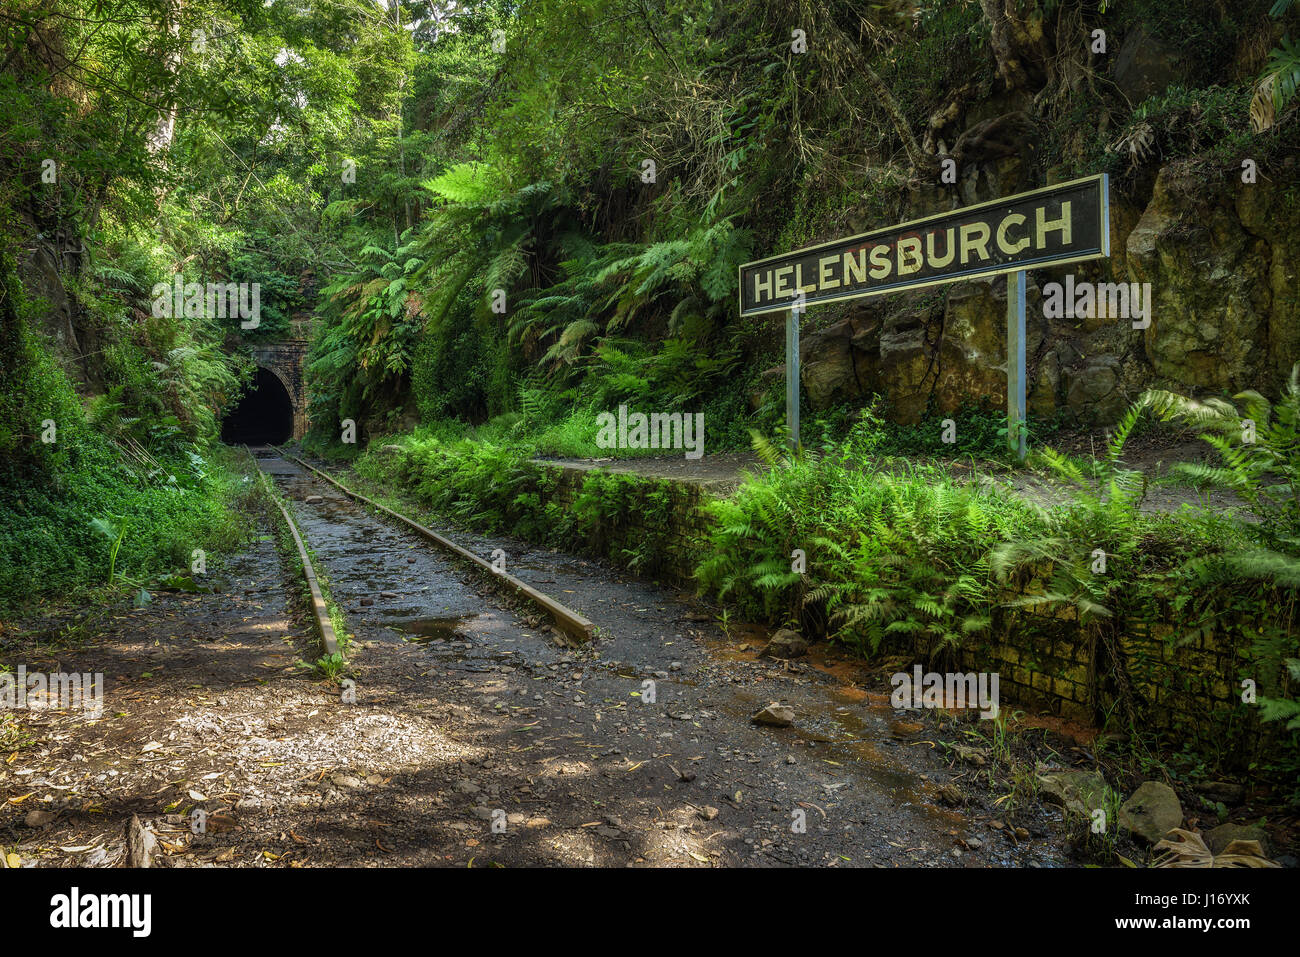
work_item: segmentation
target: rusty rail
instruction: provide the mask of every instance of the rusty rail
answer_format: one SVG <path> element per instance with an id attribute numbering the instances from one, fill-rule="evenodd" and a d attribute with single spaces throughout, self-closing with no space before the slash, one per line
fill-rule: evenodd
<path id="1" fill-rule="evenodd" d="M 385 506 L 349 489 L 325 472 L 282 450 L 277 450 L 283 456 L 331 483 L 349 497 L 391 517 L 458 557 L 491 574 L 494 579 L 503 583 L 513 591 L 536 606 L 551 618 L 560 631 L 579 642 L 590 641 L 594 625 L 591 621 L 507 572 L 497 570 L 488 562 L 436 532 Z"/>
<path id="2" fill-rule="evenodd" d="M 323 647 L 326 655 L 334 655 L 339 653 L 339 647 L 327 605 L 324 599 L 309 553 L 292 517 L 281 501 L 271 491 L 269 485 L 265 485 L 272 498 L 285 520 L 298 551 L 305 578 L 309 588 L 311 609 L 320 633 Z M 262 483 L 268 483 L 267 475 L 257 464 L 256 457 L 249 451 Z"/>

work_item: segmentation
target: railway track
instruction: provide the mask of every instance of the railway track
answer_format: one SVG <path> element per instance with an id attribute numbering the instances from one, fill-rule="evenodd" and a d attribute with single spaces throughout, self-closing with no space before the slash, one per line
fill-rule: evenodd
<path id="1" fill-rule="evenodd" d="M 327 656 L 336 655 L 340 651 L 332 620 L 310 555 L 290 512 L 278 498 L 275 503 L 292 538 L 308 589 L 308 600 L 324 652 Z M 269 490 L 267 475 L 259 469 L 258 479 Z M 244 448 L 256 466 L 257 459 L 252 450 L 246 444 Z"/>
<path id="2" fill-rule="evenodd" d="M 299 548 L 315 605 L 320 594 L 303 539 L 322 555 L 337 553 L 348 560 L 330 572 L 332 582 L 341 575 L 339 602 L 353 601 L 353 612 L 376 607 L 374 614 L 391 619 L 395 627 L 434 628 L 438 622 L 468 619 L 482 605 L 478 592 L 469 606 L 454 590 L 466 591 L 459 573 L 465 568 L 494 588 L 504 588 L 551 621 L 555 634 L 575 644 L 590 640 L 594 626 L 586 617 L 443 535 L 390 508 L 352 491 L 328 473 L 273 446 L 252 452 L 262 474 L 298 503 L 296 521 L 284 513 Z M 321 601 L 316 615 L 328 654 L 331 650 L 328 616 Z M 412 537 L 434 544 L 447 559 L 435 561 L 426 548 L 417 557 Z M 372 574 L 377 567 L 387 569 L 383 574 Z"/>
<path id="3" fill-rule="evenodd" d="M 952 761 L 934 743 L 959 732 L 924 714 L 898 716 L 886 696 L 865 690 L 880 678 L 832 659 L 777 663 L 722 636 L 688 596 L 580 557 L 458 532 L 464 551 L 485 555 L 505 543 L 512 571 L 594 613 L 603 626 L 590 642 L 566 648 L 534 609 L 504 603 L 500 577 L 377 508 L 373 510 L 303 462 L 263 447 L 256 454 L 258 468 L 279 489 L 307 558 L 352 631 L 345 684 L 324 673 L 303 675 L 309 635 L 297 625 L 283 582 L 282 554 L 264 534 L 227 562 L 228 587 L 209 593 L 162 593 L 143 609 L 107 617 L 94 642 L 68 652 L 60 667 L 106 674 L 105 718 L 92 723 L 62 712 L 41 713 L 42 748 L 26 750 L 0 771 L 26 784 L 59 769 L 60 782 L 111 817 L 66 812 L 42 832 L 20 822 L 29 809 L 0 805 L 24 861 L 75 864 L 94 849 L 104 861 L 121 852 L 110 840 L 137 809 L 153 813 L 173 866 L 773 866 L 961 866 L 970 863 L 1054 866 L 1063 859 L 1051 812 L 1028 807 L 1016 812 L 1032 838 L 1008 837 L 1001 790 Z M 184 817 L 194 806 L 233 826 L 194 840 Z M 788 729 L 756 724 L 752 716 L 775 700 L 795 712 Z M 940 806 L 941 786 L 959 781 L 966 809 Z"/>

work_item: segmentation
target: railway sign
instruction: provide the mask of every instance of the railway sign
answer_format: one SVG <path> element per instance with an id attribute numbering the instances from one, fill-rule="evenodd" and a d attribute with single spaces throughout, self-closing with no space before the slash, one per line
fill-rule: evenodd
<path id="1" fill-rule="evenodd" d="M 798 316 L 806 307 L 976 278 L 1008 274 L 1008 440 L 1024 457 L 1025 356 L 1024 349 L 1025 270 L 1078 262 L 1109 256 L 1108 175 L 1099 174 L 962 208 L 744 264 L 739 267 L 739 306 L 742 317 L 787 310 L 787 417 L 793 447 L 798 445 Z"/>

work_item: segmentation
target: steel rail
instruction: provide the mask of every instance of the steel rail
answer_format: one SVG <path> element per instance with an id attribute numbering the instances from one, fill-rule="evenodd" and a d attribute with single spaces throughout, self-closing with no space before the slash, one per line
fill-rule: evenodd
<path id="1" fill-rule="evenodd" d="M 561 632 L 580 642 L 585 642 L 591 639 L 594 626 L 592 622 L 566 606 L 505 571 L 498 570 L 485 560 L 434 531 L 397 512 L 350 489 L 325 472 L 282 450 L 277 449 L 281 455 L 329 482 L 349 497 L 391 517 L 458 557 L 491 574 L 496 579 L 549 615 Z"/>
<path id="2" fill-rule="evenodd" d="M 283 516 L 298 551 L 304 574 L 309 588 L 311 609 L 320 633 L 323 647 L 326 655 L 334 655 L 339 653 L 339 647 L 327 604 L 324 599 L 309 553 L 292 517 L 281 501 L 272 493 L 270 487 L 266 486 L 268 492 Z M 257 463 L 256 457 L 249 451 L 260 478 L 265 483 L 269 481 L 266 474 Z"/>

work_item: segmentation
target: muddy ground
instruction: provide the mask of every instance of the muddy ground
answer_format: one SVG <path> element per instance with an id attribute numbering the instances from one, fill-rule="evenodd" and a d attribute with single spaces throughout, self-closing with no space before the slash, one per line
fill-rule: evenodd
<path id="1" fill-rule="evenodd" d="M 357 703 L 346 703 L 339 687 L 297 664 L 320 655 L 298 599 L 299 573 L 282 562 L 263 514 L 261 539 L 213 572 L 224 588 L 215 594 L 159 593 L 147 607 L 49 615 L 0 632 L 0 660 L 16 664 L 19 647 L 28 670 L 104 672 L 105 716 L 95 721 L 78 712 L 32 711 L 19 716 L 27 743 L 0 757 L 0 842 L 11 864 L 113 866 L 123 858 L 123 824 L 136 814 L 161 837 L 162 864 L 173 866 L 599 865 L 604 866 L 1057 866 L 1075 863 L 1060 811 L 1012 793 L 1011 772 L 996 761 L 986 738 L 992 721 L 889 707 L 887 674 L 824 654 L 786 663 L 756 657 L 765 635 L 723 634 L 708 611 L 680 592 L 634 579 L 606 565 L 505 540 L 450 533 L 483 556 L 502 547 L 510 571 L 595 621 L 600 637 L 581 649 L 564 648 L 528 608 L 512 608 L 476 573 L 452 563 L 426 542 L 356 508 L 332 487 L 280 458 L 260 463 L 286 495 L 356 638 L 351 660 Z M 1087 733 L 1041 732 L 1033 759 L 1064 767 L 1092 765 Z M 794 708 L 792 727 L 759 727 L 750 715 L 773 700 Z M 205 833 L 190 833 L 194 808 L 208 815 Z"/>

